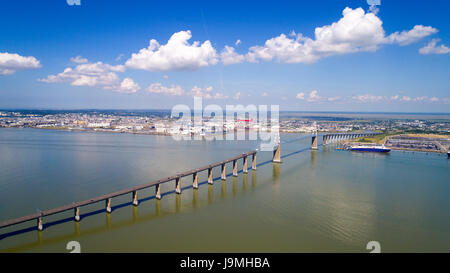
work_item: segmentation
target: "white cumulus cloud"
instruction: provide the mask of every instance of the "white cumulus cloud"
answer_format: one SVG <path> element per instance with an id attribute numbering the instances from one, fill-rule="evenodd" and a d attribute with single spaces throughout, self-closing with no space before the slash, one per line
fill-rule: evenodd
<path id="1" fill-rule="evenodd" d="M 136 93 L 140 88 L 141 87 L 130 78 L 125 78 L 120 84 L 118 91 L 125 93 Z"/>
<path id="2" fill-rule="evenodd" d="M 321 99 L 322 97 L 318 95 L 318 91 L 316 90 L 314 90 L 310 92 L 308 99 L 309 102 L 315 102 Z"/>
<path id="3" fill-rule="evenodd" d="M 304 100 L 305 98 L 305 96 L 304 92 L 299 92 L 296 96 L 297 99 Z"/>
<path id="4" fill-rule="evenodd" d="M 339 96 L 335 96 L 337 97 L 329 97 L 326 99 L 330 102 L 337 101 L 341 99 L 341 97 Z"/>
<path id="5" fill-rule="evenodd" d="M 235 52 L 235 48 L 229 46 L 225 46 L 225 47 L 221 53 L 221 59 L 223 64 L 227 65 L 231 64 L 235 64 L 240 63 L 245 61 L 245 56 L 237 53 Z"/>
<path id="6" fill-rule="evenodd" d="M 448 46 L 442 45 L 436 46 L 436 44 L 441 40 L 439 39 L 432 39 L 427 45 L 419 49 L 419 53 L 422 54 L 426 55 L 427 54 L 446 54 L 450 53 L 450 48 L 446 47 Z"/>
<path id="7" fill-rule="evenodd" d="M 204 99 L 226 99 L 229 97 L 221 93 L 219 93 L 217 92 L 213 94 L 212 92 L 214 87 L 210 86 L 204 88 L 198 87 L 196 84 L 190 91 L 190 95 L 194 97 L 201 97 Z"/>
<path id="8" fill-rule="evenodd" d="M 221 93 L 215 93 L 214 97 L 212 98 L 217 99 L 226 99 L 229 97 Z"/>
<path id="9" fill-rule="evenodd" d="M 352 99 L 358 102 L 366 103 L 367 102 L 377 102 L 382 100 L 385 98 L 382 96 L 378 96 L 370 94 L 365 94 L 363 95 L 358 95 L 352 96 Z"/>
<path id="10" fill-rule="evenodd" d="M 185 92 L 183 88 L 181 86 L 177 85 L 173 85 L 169 87 L 167 87 L 163 85 L 160 83 L 152 83 L 147 89 L 148 92 L 153 93 L 169 95 L 176 96 L 180 96 L 184 94 Z"/>
<path id="11" fill-rule="evenodd" d="M 82 56 L 75 56 L 77 57 L 73 57 L 69 60 L 72 62 L 77 63 L 86 63 L 89 61 L 85 58 L 80 57 Z"/>
<path id="12" fill-rule="evenodd" d="M 209 86 L 205 88 L 201 88 L 197 86 L 195 86 L 191 89 L 190 94 L 194 97 L 201 97 L 204 99 L 211 99 L 213 98 L 218 99 L 222 99 L 226 97 L 223 94 L 219 93 L 212 94 L 213 87 L 211 86 Z"/>
<path id="13" fill-rule="evenodd" d="M 439 100 L 440 99 L 436 97 L 432 97 L 431 99 L 430 97 L 430 102 L 438 102 Z"/>
<path id="14" fill-rule="evenodd" d="M 36 57 L 30 56 L 26 57 L 19 55 L 15 53 L 10 53 L 6 52 L 2 53 L 0 51 L 0 75 L 10 75 L 14 73 L 19 70 L 40 68 L 41 66 L 40 61 L 35 58 Z"/>
<path id="15" fill-rule="evenodd" d="M 416 42 L 421 39 L 437 32 L 438 32 L 438 30 L 430 26 L 416 25 L 411 30 L 407 31 L 397 32 L 393 33 L 386 38 L 387 42 L 392 43 L 397 43 L 402 46 L 411 44 L 412 43 Z"/>
<path id="16" fill-rule="evenodd" d="M 133 53 L 130 59 L 126 61 L 125 65 L 130 68 L 154 71 L 189 70 L 194 70 L 211 65 L 215 65 L 218 61 L 218 56 L 209 39 L 201 44 L 197 40 L 190 45 L 188 41 L 192 36 L 190 30 L 174 33 L 165 45 L 161 45 L 154 39 L 151 40 L 148 47 L 142 49 L 137 53 Z"/>
<path id="17" fill-rule="evenodd" d="M 90 63 L 86 60 L 86 62 L 79 64 L 74 67 L 66 67 L 63 72 L 55 75 L 50 75 L 43 79 L 39 79 L 39 81 L 48 83 L 69 82 L 73 86 L 80 86 L 99 87 L 108 90 L 124 93 L 135 93 L 141 88 L 130 78 L 125 78 L 122 82 L 116 72 L 124 72 L 126 68 L 122 65 L 113 66 L 102 62 Z"/>

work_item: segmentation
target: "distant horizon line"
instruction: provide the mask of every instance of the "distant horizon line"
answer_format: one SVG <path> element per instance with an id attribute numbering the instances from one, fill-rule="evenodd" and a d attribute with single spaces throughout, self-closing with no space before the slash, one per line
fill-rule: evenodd
<path id="1" fill-rule="evenodd" d="M 170 113 L 171 109 L 155 108 L 143 109 L 121 108 L 0 108 L 0 111 L 131 111 L 135 111 L 139 112 L 148 111 L 166 111 Z M 412 114 L 427 115 L 425 114 L 434 115 L 450 115 L 450 112 L 400 112 L 378 111 L 311 111 L 289 110 L 280 110 L 279 113 L 324 113 L 347 114 Z"/>

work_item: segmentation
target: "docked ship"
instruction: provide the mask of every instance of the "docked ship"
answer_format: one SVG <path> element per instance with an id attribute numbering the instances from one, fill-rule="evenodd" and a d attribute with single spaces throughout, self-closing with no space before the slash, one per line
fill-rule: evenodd
<path id="1" fill-rule="evenodd" d="M 384 145 L 353 145 L 348 148 L 352 151 L 371 152 L 376 152 L 387 153 L 391 151 L 391 150 L 387 148 L 386 149 Z"/>

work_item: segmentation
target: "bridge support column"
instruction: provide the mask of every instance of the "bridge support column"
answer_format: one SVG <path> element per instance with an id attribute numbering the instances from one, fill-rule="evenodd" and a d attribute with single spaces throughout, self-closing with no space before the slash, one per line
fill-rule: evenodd
<path id="1" fill-rule="evenodd" d="M 161 194 L 160 184 L 156 184 L 158 185 L 155 185 L 155 198 L 159 200 L 161 200 L 162 197 Z"/>
<path id="2" fill-rule="evenodd" d="M 37 229 L 40 231 L 44 230 L 43 229 L 43 220 L 41 215 L 37 220 Z"/>
<path id="3" fill-rule="evenodd" d="M 233 160 L 233 176 L 236 177 L 238 176 L 238 164 L 237 160 Z"/>
<path id="4" fill-rule="evenodd" d="M 313 150 L 317 150 L 318 148 L 318 138 L 317 134 L 315 135 L 313 135 L 312 138 L 312 145 L 311 149 Z"/>
<path id="5" fill-rule="evenodd" d="M 213 168 L 209 168 L 208 171 L 208 184 L 213 184 Z"/>
<path id="6" fill-rule="evenodd" d="M 248 156 L 245 156 L 243 159 L 243 173 L 248 173 Z"/>
<path id="7" fill-rule="evenodd" d="M 281 163 L 281 144 L 278 144 L 278 145 L 274 151 L 273 154 L 273 162 L 276 163 Z"/>
<path id="8" fill-rule="evenodd" d="M 226 180 L 226 164 L 222 164 L 221 169 L 221 180 Z"/>
<path id="9" fill-rule="evenodd" d="M 256 153 L 252 155 L 252 170 L 256 170 L 256 164 L 257 166 L 256 161 Z"/>
<path id="10" fill-rule="evenodd" d="M 74 208 L 74 220 L 77 222 L 81 221 L 80 220 L 80 211 L 79 207 L 75 207 L 77 208 Z"/>
<path id="11" fill-rule="evenodd" d="M 106 211 L 107 213 L 111 213 L 112 212 L 111 205 L 111 198 L 107 198 L 105 204 L 106 202 Z"/>
<path id="12" fill-rule="evenodd" d="M 178 177 L 175 179 L 176 188 L 176 192 L 177 194 L 181 194 L 181 183 L 180 179 L 182 178 Z"/>
<path id="13" fill-rule="evenodd" d="M 132 203 L 134 206 L 138 206 L 138 198 L 137 191 L 133 191 L 132 194 Z"/>
<path id="14" fill-rule="evenodd" d="M 193 174 L 193 187 L 194 189 L 198 189 L 199 188 L 198 185 L 198 174 L 197 172 Z"/>

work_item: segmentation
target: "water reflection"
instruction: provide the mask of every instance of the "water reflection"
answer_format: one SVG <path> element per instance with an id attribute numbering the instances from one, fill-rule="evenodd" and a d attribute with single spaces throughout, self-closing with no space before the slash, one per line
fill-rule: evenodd
<path id="1" fill-rule="evenodd" d="M 273 166 L 273 170 L 272 174 L 273 180 L 273 187 L 272 185 L 273 191 L 273 195 L 276 200 L 279 196 L 280 186 L 280 172 L 281 164 L 279 163 L 274 163 Z"/>
<path id="2" fill-rule="evenodd" d="M 310 163 L 311 169 L 313 169 L 314 170 L 317 163 L 317 150 L 311 150 L 311 159 Z"/>
<path id="3" fill-rule="evenodd" d="M 111 213 L 105 213 L 106 221 L 106 227 L 108 230 L 111 229 Z"/>
<path id="4" fill-rule="evenodd" d="M 226 196 L 227 195 L 226 190 L 226 180 L 221 180 L 221 197 L 223 200 Z"/>
<path id="5" fill-rule="evenodd" d="M 238 177 L 233 176 L 233 183 L 232 187 L 233 197 L 235 197 L 237 193 L 238 183 Z"/>
<path id="6" fill-rule="evenodd" d="M 37 231 L 37 239 L 38 245 L 42 245 L 43 243 L 43 232 L 41 231 Z"/>
<path id="7" fill-rule="evenodd" d="M 193 198 L 192 203 L 194 208 L 198 208 L 198 189 L 193 189 Z"/>
<path id="8" fill-rule="evenodd" d="M 133 222 L 136 222 L 138 217 L 138 206 L 134 206 L 133 204 L 132 208 L 132 212 Z"/>
<path id="9" fill-rule="evenodd" d="M 213 201 L 213 185 L 209 184 L 208 185 L 208 204 L 211 204 Z"/>
<path id="10" fill-rule="evenodd" d="M 74 233 L 76 236 L 80 236 L 80 222 L 78 221 L 74 221 Z"/>
<path id="11" fill-rule="evenodd" d="M 181 194 L 177 194 L 175 195 L 176 197 L 176 211 L 178 214 L 181 210 Z"/>
<path id="12" fill-rule="evenodd" d="M 248 179 L 248 175 L 247 173 L 243 175 L 243 186 L 242 188 L 245 193 L 247 191 L 247 187 L 248 181 L 247 183 Z"/>
<path id="13" fill-rule="evenodd" d="M 157 216 L 161 216 L 161 201 L 163 200 L 157 199 L 156 198 L 155 205 L 155 215 Z"/>

